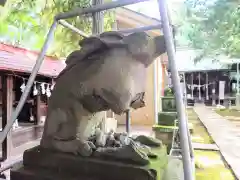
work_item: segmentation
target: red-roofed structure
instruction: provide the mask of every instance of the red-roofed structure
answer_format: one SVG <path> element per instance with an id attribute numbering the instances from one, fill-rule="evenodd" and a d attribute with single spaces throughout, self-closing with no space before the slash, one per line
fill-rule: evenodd
<path id="1" fill-rule="evenodd" d="M 43 126 L 40 123 L 42 117 L 46 116 L 46 110 L 48 102 L 48 98 L 46 94 L 42 94 L 42 89 L 41 85 L 44 84 L 44 88 L 50 87 L 50 84 L 52 84 L 54 79 L 65 67 L 65 62 L 56 58 L 48 56 L 45 56 L 34 85 L 28 98 L 28 102 L 26 102 L 18 118 L 19 126 L 20 128 L 13 130 L 12 135 L 7 141 L 12 143 L 13 149 L 29 141 L 39 139 L 43 130 Z M 5 126 L 7 122 L 14 107 L 18 104 L 21 94 L 21 85 L 25 84 L 36 62 L 37 57 L 39 53 L 34 51 L 1 43 L 0 44 L 0 111 L 0 129 Z M 8 148 L 5 143 L 0 151 L 4 152 L 8 152 Z M 8 153 L 3 153 L 0 159 L 1 160 L 7 159 Z M 34 117 L 32 123 L 30 120 L 29 113 Z M 38 92 L 34 97 L 33 92 L 36 88 Z"/>
<path id="2" fill-rule="evenodd" d="M 22 72 L 31 73 L 32 70 L 35 64 L 38 54 L 38 52 L 32 51 L 18 47 L 16 47 L 9 45 L 4 44 L 0 44 L 0 70 L 5 70 L 9 71 Z M 49 77 L 55 77 L 62 71 L 65 66 L 64 62 L 53 57 L 47 56 L 45 56 L 45 58 L 39 71 L 38 74 L 41 75 Z"/>

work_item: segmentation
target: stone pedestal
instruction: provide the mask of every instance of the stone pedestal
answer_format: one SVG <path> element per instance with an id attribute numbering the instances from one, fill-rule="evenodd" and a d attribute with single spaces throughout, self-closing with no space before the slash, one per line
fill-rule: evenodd
<path id="1" fill-rule="evenodd" d="M 42 149 L 38 146 L 24 152 L 23 162 L 16 164 L 12 170 L 10 175 L 12 180 L 157 180 L 157 174 L 156 170 L 143 166 L 138 166 L 131 164 L 127 164 L 114 161 L 101 160 L 94 158 L 85 158 L 77 156 L 71 154 L 55 152 Z"/>

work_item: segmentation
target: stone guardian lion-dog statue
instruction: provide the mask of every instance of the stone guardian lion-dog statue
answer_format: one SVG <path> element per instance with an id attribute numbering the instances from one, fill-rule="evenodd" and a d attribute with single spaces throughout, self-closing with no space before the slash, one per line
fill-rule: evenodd
<path id="1" fill-rule="evenodd" d="M 136 109 L 144 106 L 144 95 L 146 84 L 147 68 L 155 59 L 166 51 L 164 37 L 162 36 L 151 38 L 145 33 L 135 33 L 128 35 L 123 35 L 117 32 L 106 32 L 99 35 L 83 39 L 80 43 L 81 49 L 73 52 L 67 57 L 66 63 L 67 65 L 57 78 L 52 94 L 49 100 L 47 115 L 45 123 L 43 135 L 41 140 L 40 147 L 64 152 L 72 153 L 83 156 L 91 156 L 95 146 L 89 139 L 95 132 L 97 128 L 104 118 L 104 111 L 111 110 L 117 114 L 121 114 L 130 108 Z"/>

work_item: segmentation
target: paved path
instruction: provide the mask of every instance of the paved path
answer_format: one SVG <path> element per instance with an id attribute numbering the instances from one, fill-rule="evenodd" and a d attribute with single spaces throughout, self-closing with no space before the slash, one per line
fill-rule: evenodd
<path id="1" fill-rule="evenodd" d="M 240 178 L 240 128 L 238 128 L 232 123 L 228 121 L 228 120 L 214 112 L 212 109 L 208 108 L 203 105 L 196 105 L 194 108 L 195 111 L 213 139 L 219 148 L 220 151 L 223 156 L 229 165 L 232 169 L 235 175 L 239 180 Z"/>
<path id="2" fill-rule="evenodd" d="M 39 145 L 40 141 L 40 138 L 39 140 L 31 141 L 20 146 L 13 149 L 11 153 L 12 156 L 7 159 L 6 161 L 1 163 L 2 167 L 0 169 L 3 168 L 10 166 L 15 163 L 21 161 L 23 157 L 23 153 L 25 150 L 36 146 Z M 5 176 L 6 174 L 7 180 L 10 180 L 10 171 L 8 170 L 4 172 Z"/>

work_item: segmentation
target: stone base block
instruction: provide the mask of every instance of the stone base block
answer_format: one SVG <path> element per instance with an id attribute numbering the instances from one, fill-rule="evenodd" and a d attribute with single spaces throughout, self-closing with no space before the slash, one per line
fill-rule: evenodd
<path id="1" fill-rule="evenodd" d="M 77 156 L 70 154 L 51 151 L 42 149 L 38 146 L 24 152 L 23 162 L 16 164 L 12 170 L 10 175 L 12 180 L 157 180 L 157 174 L 156 170 L 143 166 L 138 166 L 131 164 L 127 164 L 114 161 L 105 160 L 101 160 L 93 158 L 85 158 Z"/>

